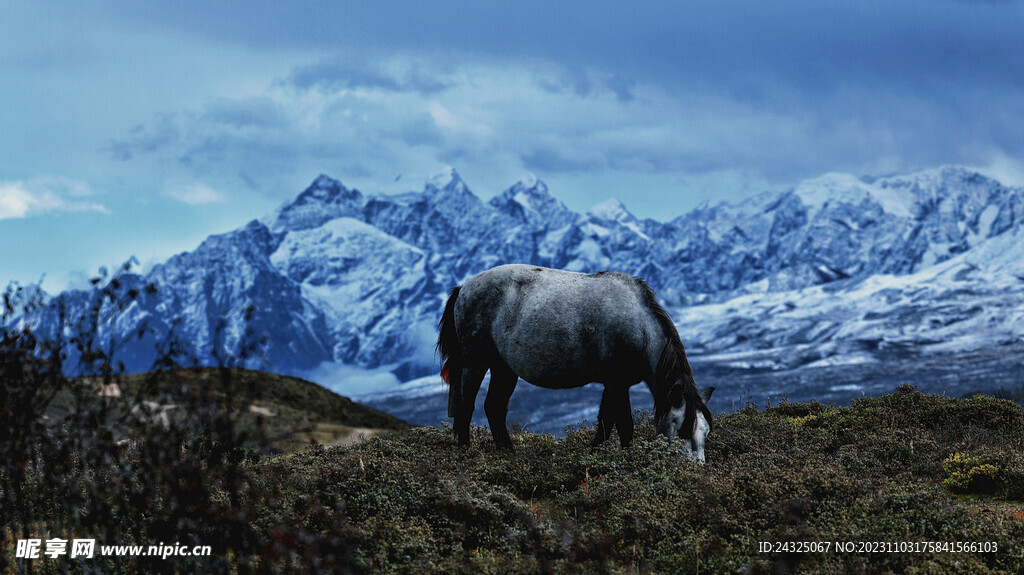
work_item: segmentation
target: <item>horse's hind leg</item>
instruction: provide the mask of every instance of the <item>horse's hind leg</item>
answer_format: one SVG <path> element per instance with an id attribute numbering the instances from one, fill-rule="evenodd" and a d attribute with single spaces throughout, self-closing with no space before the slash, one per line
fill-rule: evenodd
<path id="1" fill-rule="evenodd" d="M 512 443 L 507 429 L 506 422 L 509 401 L 518 381 L 518 376 L 506 368 L 492 367 L 489 388 L 485 401 L 484 407 L 495 443 L 500 449 L 512 450 Z"/>
<path id="2" fill-rule="evenodd" d="M 462 393 L 457 404 L 454 422 L 454 428 L 459 445 L 468 445 L 470 440 L 469 427 L 475 407 L 476 397 L 487 369 L 486 367 L 474 367 L 463 367 L 461 382 Z"/>

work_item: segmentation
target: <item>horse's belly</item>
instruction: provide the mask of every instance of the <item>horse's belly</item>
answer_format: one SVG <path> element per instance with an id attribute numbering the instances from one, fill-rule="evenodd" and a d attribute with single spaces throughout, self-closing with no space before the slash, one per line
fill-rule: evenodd
<path id="1" fill-rule="evenodd" d="M 514 373 L 530 384 L 549 389 L 565 389 L 585 386 L 590 383 L 617 384 L 633 385 L 644 379 L 645 373 L 638 365 L 614 365 L 610 362 L 594 359 L 578 361 L 576 358 L 554 355 L 540 356 L 507 358 L 506 362 Z"/>
<path id="2" fill-rule="evenodd" d="M 589 377 L 578 374 L 570 373 L 530 373 L 526 375 L 520 375 L 520 378 L 529 383 L 536 386 L 549 389 L 569 389 L 583 386 L 596 381 Z"/>

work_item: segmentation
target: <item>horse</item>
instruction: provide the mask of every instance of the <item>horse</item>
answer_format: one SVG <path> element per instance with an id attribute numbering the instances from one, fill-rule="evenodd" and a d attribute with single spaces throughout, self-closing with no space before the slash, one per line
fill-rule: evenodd
<path id="1" fill-rule="evenodd" d="M 654 397 L 656 429 L 671 441 L 676 437 L 685 441 L 687 457 L 704 462 L 704 442 L 714 423 L 707 405 L 714 388 L 698 392 L 680 337 L 667 311 L 658 302 L 654 292 L 644 280 L 621 272 L 579 273 L 521 264 L 508 264 L 482 272 L 450 291 L 439 325 L 437 349 L 442 361 L 441 377 L 449 384 L 449 410 L 459 445 L 469 444 L 469 426 L 479 388 L 488 369 L 492 375 L 484 406 L 494 441 L 500 449 L 513 449 L 506 422 L 509 399 L 520 378 L 536 386 L 551 389 L 578 388 L 593 382 L 604 384 L 593 447 L 607 440 L 616 428 L 623 449 L 630 444 L 634 431 L 628 388 L 644 380 Z"/>

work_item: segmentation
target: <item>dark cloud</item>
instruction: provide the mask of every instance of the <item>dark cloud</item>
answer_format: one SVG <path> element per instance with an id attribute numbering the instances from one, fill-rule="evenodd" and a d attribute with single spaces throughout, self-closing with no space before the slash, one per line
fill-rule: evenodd
<path id="1" fill-rule="evenodd" d="M 584 152 L 574 151 L 565 146 L 540 145 L 520 155 L 521 161 L 526 169 L 542 174 L 570 173 L 602 170 L 609 168 L 605 154 L 595 150 Z"/>
<path id="2" fill-rule="evenodd" d="M 176 116 L 172 114 L 163 114 L 151 129 L 141 124 L 135 127 L 123 138 L 111 140 L 105 145 L 104 149 L 112 159 L 122 161 L 131 160 L 135 155 L 153 153 L 168 148 L 181 140 L 181 133 Z"/>
<path id="3" fill-rule="evenodd" d="M 302 89 L 316 88 L 329 90 L 366 88 L 397 92 L 411 92 L 427 95 L 440 93 L 450 88 L 453 84 L 427 72 L 421 65 L 415 65 L 397 75 L 383 70 L 381 66 L 367 61 L 358 66 L 346 61 L 330 60 L 298 68 L 286 79 L 286 83 Z"/>
<path id="4" fill-rule="evenodd" d="M 634 100 L 635 96 L 636 80 L 627 76 L 619 74 L 603 74 L 577 67 L 560 69 L 557 74 L 539 74 L 534 80 L 535 84 L 546 92 L 553 94 L 571 94 L 581 98 L 607 96 L 610 92 L 621 103 L 628 103 Z"/>
<path id="5" fill-rule="evenodd" d="M 418 114 L 416 117 L 402 124 L 394 133 L 401 141 L 410 146 L 433 145 L 440 145 L 443 141 L 443 136 L 436 123 L 432 117 L 427 114 Z"/>
<path id="6" fill-rule="evenodd" d="M 757 1 L 657 3 L 653 5 L 601 4 L 581 1 L 494 3 L 452 1 L 441 4 L 409 1 L 389 3 L 387 8 L 371 3 L 306 2 L 299 4 L 237 0 L 214 3 L 186 0 L 181 2 L 138 5 L 112 3 L 109 17 L 126 24 L 161 28 L 223 42 L 232 41 L 258 48 L 310 48 L 348 54 L 361 64 L 372 56 L 397 52 L 438 55 L 439 59 L 475 56 L 506 58 L 542 58 L 571 68 L 600 69 L 640 80 L 682 85 L 698 83 L 725 85 L 757 79 L 813 89 L 849 82 L 915 82 L 932 76 L 948 76 L 946 50 L 966 50 L 974 65 L 954 72 L 962 79 L 995 79 L 1022 70 L 1018 24 L 1023 16 L 1020 2 L 987 1 L 984 11 L 963 2 L 867 0 L 854 3 L 824 3 L 814 0 L 779 3 Z M 334 72 L 350 72 L 371 85 L 402 84 L 402 80 L 343 65 Z M 309 82 L 321 76 L 340 79 L 327 65 L 297 80 Z M 238 18 L 239 11 L 251 17 Z"/>
<path id="7" fill-rule="evenodd" d="M 588 72 L 581 68 L 561 69 L 556 77 L 541 75 L 535 79 L 536 85 L 551 94 L 571 94 L 582 98 L 589 97 L 594 92 L 594 84 Z"/>
<path id="8" fill-rule="evenodd" d="M 203 115 L 203 120 L 236 128 L 253 128 L 272 129 L 284 127 L 288 120 L 287 114 L 278 103 L 267 97 L 254 97 L 240 100 L 236 99 L 220 98 L 208 104 Z"/>
<path id="9" fill-rule="evenodd" d="M 172 8 L 119 6 L 108 18 L 133 27 L 245 47 L 256 53 L 307 53 L 318 59 L 284 72 L 273 89 L 297 98 L 328 96 L 328 110 L 317 119 L 324 126 L 303 133 L 293 112 L 305 104 L 295 102 L 283 118 L 270 100 L 215 101 L 200 109 L 199 117 L 207 126 L 191 126 L 177 157 L 190 157 L 193 166 L 220 161 L 259 161 L 259 152 L 273 153 L 272 138 L 287 143 L 283 156 L 295 162 L 358 157 L 369 170 L 405 170 L 409 157 L 437 159 L 462 166 L 496 155 L 541 174 L 612 170 L 624 172 L 705 174 L 734 169 L 776 182 L 790 182 L 836 169 L 856 173 L 922 167 L 948 162 L 985 163 L 993 151 L 1024 157 L 1024 137 L 1014 127 L 1024 108 L 1017 95 L 1024 86 L 1024 42 L 1016 24 L 1024 19 L 1021 2 L 907 1 L 874 0 L 852 3 L 733 1 L 598 6 L 580 1 L 485 4 L 459 0 L 443 3 L 399 2 L 384 9 L 372 4 L 316 2 L 285 6 L 268 2 L 203 2 L 184 0 Z M 177 135 L 156 125 L 111 144 L 109 153 L 121 159 L 169 145 Z M 268 132 L 261 147 L 223 130 Z M 368 90 L 387 103 L 377 104 L 337 92 Z M 516 101 L 500 96 L 505 90 L 524 96 Z M 442 105 L 439 115 L 425 103 Z M 254 17 L 236 18 L 240 10 Z"/>
<path id="10" fill-rule="evenodd" d="M 616 96 L 620 103 L 627 103 L 631 101 L 635 98 L 633 91 L 637 82 L 618 75 L 615 75 L 608 79 L 605 84 Z"/>
<path id="11" fill-rule="evenodd" d="M 781 3 L 756 0 L 597 5 L 584 1 L 489 3 L 455 0 L 441 4 L 410 1 L 387 4 L 307 2 L 300 5 L 234 0 L 216 3 L 185 0 L 179 4 L 138 7 L 117 4 L 108 17 L 133 28 L 153 28 L 258 50 L 301 50 L 338 55 L 294 70 L 284 81 L 299 89 L 368 89 L 436 97 L 467 80 L 435 71 L 474 63 L 499 69 L 510 64 L 538 62 L 561 73 L 538 75 L 535 84 L 551 94 L 589 98 L 613 96 L 619 103 L 635 106 L 640 87 L 680 96 L 680 104 L 706 116 L 734 111 L 728 106 L 704 107 L 703 97 L 731 100 L 735 108 L 752 107 L 767 117 L 782 116 L 801 128 L 763 135 L 756 123 L 746 136 L 733 128 L 733 116 L 718 117 L 728 140 L 704 127 L 699 133 L 711 140 L 702 155 L 721 154 L 717 159 L 697 164 L 726 164 L 769 155 L 756 150 L 758 142 L 789 153 L 747 167 L 797 178 L 847 166 L 880 150 L 907 163 L 977 161 L 976 151 L 996 147 L 1009 155 L 1024 156 L 1024 146 L 1010 129 L 1021 107 L 1003 95 L 1024 90 L 1024 38 L 1018 27 L 1024 19 L 1024 2 L 909 1 L 867 0 L 839 4 L 808 0 Z M 427 125 L 410 126 L 398 137 L 424 145 L 436 138 Z M 622 121 L 617 115 L 589 118 L 590 125 Z M 527 155 L 538 172 L 541 155 Z M 678 165 L 657 160 L 652 165 Z M 574 163 L 548 160 L 558 166 Z"/>

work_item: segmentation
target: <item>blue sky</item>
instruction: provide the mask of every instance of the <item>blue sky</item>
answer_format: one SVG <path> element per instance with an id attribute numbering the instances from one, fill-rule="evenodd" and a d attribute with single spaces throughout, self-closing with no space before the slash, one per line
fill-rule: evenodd
<path id="1" fill-rule="evenodd" d="M 116 266 L 134 254 L 146 266 L 269 212 L 324 172 L 368 193 L 419 190 L 425 177 L 447 165 L 455 166 L 476 194 L 488 199 L 531 171 L 546 181 L 554 194 L 578 211 L 617 196 L 638 216 L 667 220 L 706 200 L 735 199 L 832 171 L 881 175 L 954 163 L 983 167 L 1016 183 L 1022 182 L 1024 95 L 1024 3 L 1013 1 L 900 0 L 824 1 L 549 2 L 335 2 L 203 1 L 149 2 L 4 0 L 0 16 L 0 283 L 44 281 L 50 291 L 81 285 L 101 265 Z"/>

